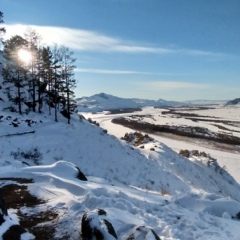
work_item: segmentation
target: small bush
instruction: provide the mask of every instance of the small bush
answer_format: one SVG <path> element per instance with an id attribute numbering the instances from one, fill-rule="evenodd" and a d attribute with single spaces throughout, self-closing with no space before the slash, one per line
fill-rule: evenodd
<path id="1" fill-rule="evenodd" d="M 144 135 L 140 132 L 136 132 L 132 133 L 126 133 L 121 139 L 131 143 L 132 145 L 137 146 L 147 143 L 155 141 L 154 140 L 154 139 L 150 137 L 146 134 Z"/>
<path id="2" fill-rule="evenodd" d="M 14 157 L 14 159 L 19 160 L 23 160 L 23 159 L 27 160 L 31 160 L 35 163 L 33 164 L 39 165 L 41 163 L 42 157 L 42 153 L 37 149 L 39 148 L 34 148 L 30 150 L 23 152 L 25 151 L 21 151 L 18 147 L 18 150 L 15 152 L 12 151 L 10 155 Z"/>
<path id="3" fill-rule="evenodd" d="M 179 154 L 184 157 L 189 158 L 190 156 L 190 151 L 188 150 L 180 150 Z"/>
<path id="4" fill-rule="evenodd" d="M 205 153 L 206 152 L 200 152 L 197 150 L 190 150 L 192 151 L 185 149 L 186 150 L 181 149 L 179 153 L 181 155 L 184 157 L 189 158 L 193 156 L 198 157 L 203 157 L 208 158 L 206 157 L 210 158 L 210 155 Z"/>
<path id="5" fill-rule="evenodd" d="M 169 195 L 169 194 L 165 189 L 161 189 L 160 192 L 160 194 L 164 196 Z"/>

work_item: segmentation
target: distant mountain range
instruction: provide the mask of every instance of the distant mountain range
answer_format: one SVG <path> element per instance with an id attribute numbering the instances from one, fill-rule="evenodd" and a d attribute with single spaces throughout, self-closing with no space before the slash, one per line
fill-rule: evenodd
<path id="1" fill-rule="evenodd" d="M 156 100 L 139 99 L 135 98 L 122 98 L 114 96 L 109 94 L 104 93 L 101 93 L 88 97 L 77 98 L 76 100 L 78 104 L 78 110 L 84 112 L 95 112 L 107 110 L 124 109 L 140 109 L 140 108 L 149 106 L 156 107 L 163 107 L 170 106 L 183 105 L 183 103 L 174 101 L 167 101 L 162 99 Z"/>
<path id="2" fill-rule="evenodd" d="M 161 99 L 157 100 L 153 100 L 133 98 L 122 98 L 114 96 L 109 94 L 104 93 L 101 93 L 88 97 L 77 98 L 76 100 L 78 104 L 78 110 L 81 112 L 97 112 L 106 110 L 127 109 L 138 109 L 149 106 L 150 107 L 168 107 L 172 106 L 195 105 L 220 104 L 224 104 L 228 101 L 220 100 L 219 101 L 213 100 L 214 101 L 208 100 L 197 100 L 181 102 L 173 101 L 169 101 Z"/>
<path id="3" fill-rule="evenodd" d="M 199 99 L 197 100 L 193 100 L 185 101 L 183 102 L 187 104 L 198 105 L 219 105 L 223 104 L 223 105 L 227 103 L 229 101 L 227 100 L 209 100 Z"/>

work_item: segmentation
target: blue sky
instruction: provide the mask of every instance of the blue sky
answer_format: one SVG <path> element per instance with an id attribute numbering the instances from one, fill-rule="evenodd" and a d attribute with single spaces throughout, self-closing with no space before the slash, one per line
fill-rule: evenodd
<path id="1" fill-rule="evenodd" d="M 6 38 L 14 34 L 23 34 L 27 26 L 31 26 L 42 36 L 44 44 L 51 45 L 55 43 L 63 44 L 72 49 L 77 60 L 76 76 L 78 84 L 75 90 L 77 97 L 88 96 L 98 93 L 103 92 L 122 97 L 134 97 L 152 99 L 180 100 L 207 99 L 213 100 L 220 99 L 232 99 L 240 96 L 240 0 L 234 0 L 140 0 L 43 0 L 39 1 L 23 0 L 0 0 L 0 9 L 3 13 L 7 31 Z"/>

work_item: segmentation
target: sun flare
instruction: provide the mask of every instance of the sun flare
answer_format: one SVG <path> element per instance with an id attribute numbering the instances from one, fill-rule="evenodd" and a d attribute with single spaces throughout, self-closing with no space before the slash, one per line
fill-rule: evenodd
<path id="1" fill-rule="evenodd" d="M 23 62 L 26 63 L 30 63 L 32 59 L 32 55 L 29 51 L 24 49 L 20 49 L 18 52 L 19 59 Z"/>

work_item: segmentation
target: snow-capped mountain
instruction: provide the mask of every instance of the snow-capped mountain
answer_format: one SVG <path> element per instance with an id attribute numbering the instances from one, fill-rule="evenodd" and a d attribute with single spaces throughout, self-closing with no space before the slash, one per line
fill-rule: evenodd
<path id="1" fill-rule="evenodd" d="M 136 104 L 136 103 L 129 99 L 121 98 L 104 93 L 99 93 L 101 94 L 96 94 L 92 96 L 88 97 L 77 98 L 76 100 L 78 104 L 78 111 L 81 112 L 95 112 L 107 110 L 124 109 L 130 108 L 132 109 L 136 109 L 140 107 Z"/>
<path id="2" fill-rule="evenodd" d="M 101 94 L 96 94 L 92 96 L 88 97 L 77 98 L 76 100 L 78 103 L 78 108 L 79 112 L 95 112 L 107 110 L 126 109 L 137 109 L 148 106 L 157 107 L 162 107 L 171 106 L 182 105 L 182 103 L 173 101 L 167 101 L 162 99 L 156 100 L 139 99 L 135 98 L 122 98 L 111 95 L 104 93 L 99 93 Z"/>
<path id="3" fill-rule="evenodd" d="M 134 98 L 130 100 L 134 101 L 133 102 L 137 103 L 139 107 L 145 107 L 149 106 L 156 107 L 163 107 L 176 106 L 183 105 L 183 103 L 175 101 L 169 101 L 162 99 L 154 100 L 142 99 Z"/>

